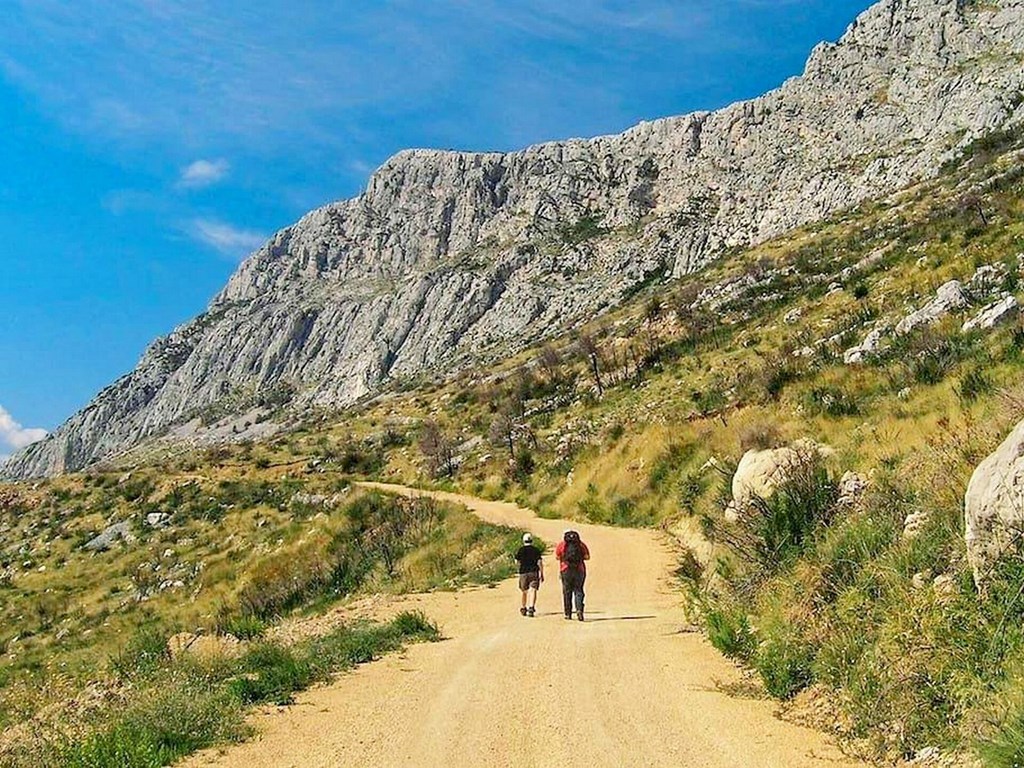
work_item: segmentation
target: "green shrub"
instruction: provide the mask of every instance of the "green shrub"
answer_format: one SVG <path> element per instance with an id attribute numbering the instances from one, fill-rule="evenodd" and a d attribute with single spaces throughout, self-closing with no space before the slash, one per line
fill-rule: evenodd
<path id="1" fill-rule="evenodd" d="M 795 460 L 788 469 L 786 478 L 769 498 L 754 497 L 748 507 L 740 516 L 737 524 L 739 531 L 732 541 L 746 558 L 770 573 L 789 562 L 804 549 L 806 543 L 819 526 L 830 522 L 834 513 L 838 487 L 822 459 L 816 452 L 809 452 Z"/>
<path id="2" fill-rule="evenodd" d="M 743 660 L 751 659 L 756 643 L 746 614 L 736 607 L 714 607 L 705 611 L 703 618 L 709 639 L 713 646 L 728 657 Z"/>
<path id="3" fill-rule="evenodd" d="M 752 662 L 770 694 L 779 699 L 788 699 L 810 684 L 814 680 L 811 669 L 813 658 L 811 651 L 800 640 L 795 628 L 790 631 L 777 634 L 770 634 L 759 642 Z"/>
<path id="4" fill-rule="evenodd" d="M 267 623 L 258 617 L 251 614 L 241 615 L 225 610 L 218 613 L 215 629 L 218 634 L 231 635 L 241 640 L 250 640 L 262 637 L 267 629 Z"/>
<path id="5" fill-rule="evenodd" d="M 173 686 L 151 694 L 119 715 L 115 722 L 80 741 L 60 749 L 60 764 L 69 768 L 154 768 L 170 765 L 185 755 L 214 744 L 237 740 L 246 733 L 241 710 L 236 701 L 224 692 Z"/>
<path id="6" fill-rule="evenodd" d="M 149 676 L 163 666 L 170 658 L 168 643 L 169 633 L 161 628 L 147 626 L 136 631 L 124 647 L 111 657 L 110 668 L 120 680 L 132 680 Z"/>
<path id="7" fill-rule="evenodd" d="M 994 385 L 988 374 L 982 368 L 971 368 L 960 380 L 956 391 L 962 405 L 967 406 L 973 403 L 981 396 L 991 393 L 994 389 Z"/>
<path id="8" fill-rule="evenodd" d="M 996 731 L 978 744 L 977 750 L 985 765 L 990 768 L 1024 768 L 1024 707 L 1017 706 L 998 726 Z"/>
<path id="9" fill-rule="evenodd" d="M 266 702 L 286 704 L 291 702 L 295 691 L 306 688 L 315 679 L 313 669 L 307 660 L 296 656 L 292 650 L 273 643 L 261 643 L 247 652 L 241 663 L 241 676 L 231 682 L 230 689 L 241 702 L 247 704 Z"/>

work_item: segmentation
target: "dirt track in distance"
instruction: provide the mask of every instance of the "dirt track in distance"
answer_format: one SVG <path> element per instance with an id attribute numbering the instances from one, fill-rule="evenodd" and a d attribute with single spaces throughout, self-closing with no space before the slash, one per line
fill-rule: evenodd
<path id="1" fill-rule="evenodd" d="M 656 532 L 574 524 L 593 553 L 587 580 L 587 622 L 563 620 L 556 564 L 547 556 L 548 580 L 541 590 L 537 618 L 519 616 L 517 584 L 511 579 L 494 588 L 409 596 L 389 606 L 392 611 L 415 607 L 440 624 L 446 641 L 419 645 L 339 677 L 334 683 L 301 694 L 292 708 L 265 710 L 252 719 L 260 734 L 250 742 L 221 751 L 207 751 L 184 763 L 189 766 L 259 767 L 418 766 L 560 766 L 786 767 L 863 765 L 845 756 L 821 733 L 778 720 L 773 702 L 732 696 L 722 689 L 741 677 L 698 633 L 681 633 L 685 620 L 678 593 L 667 583 L 673 564 L 672 552 Z M 541 519 L 515 505 L 438 492 L 433 496 L 463 504 L 487 521 L 524 528 L 552 543 L 560 539 L 565 522 Z M 376 486 L 393 492 L 423 494 L 395 486 Z"/>

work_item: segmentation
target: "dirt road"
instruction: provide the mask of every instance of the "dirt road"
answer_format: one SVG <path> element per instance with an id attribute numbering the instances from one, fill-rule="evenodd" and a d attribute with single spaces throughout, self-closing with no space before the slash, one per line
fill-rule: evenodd
<path id="1" fill-rule="evenodd" d="M 261 713 L 255 722 L 260 734 L 254 741 L 217 753 L 202 753 L 187 764 L 193 766 L 281 767 L 394 766 L 589 766 L 767 766 L 856 766 L 820 733 L 777 720 L 772 702 L 732 696 L 722 690 L 739 679 L 738 672 L 697 634 L 680 632 L 685 622 L 678 595 L 666 582 L 674 560 L 669 549 L 653 532 L 574 524 L 593 553 L 587 580 L 587 622 L 564 621 L 555 565 L 548 557 L 549 579 L 541 591 L 537 618 L 519 616 L 517 585 L 510 579 L 496 588 L 412 596 L 395 608 L 416 607 L 440 623 L 447 641 L 414 646 L 404 654 L 367 665 L 327 686 L 301 695 L 294 707 Z M 446 494 L 434 495 L 466 505 L 485 520 L 528 529 L 550 543 L 559 540 L 564 523 L 542 519 L 512 505 Z M 419 493 L 392 486 L 378 486 L 392 492 Z"/>

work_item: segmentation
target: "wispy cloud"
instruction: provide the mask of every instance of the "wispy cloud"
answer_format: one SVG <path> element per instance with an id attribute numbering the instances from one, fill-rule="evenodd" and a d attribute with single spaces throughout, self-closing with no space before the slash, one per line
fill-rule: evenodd
<path id="1" fill-rule="evenodd" d="M 25 428 L 13 418 L 6 409 L 0 406 L 0 451 L 8 449 L 18 450 L 43 439 L 48 434 L 45 429 L 35 428 Z"/>
<path id="2" fill-rule="evenodd" d="M 220 221 L 208 219 L 195 219 L 191 224 L 190 233 L 194 238 L 210 246 L 224 254 L 237 257 L 247 254 L 262 245 L 267 239 L 267 235 L 256 231 L 238 228 Z"/>
<path id="3" fill-rule="evenodd" d="M 230 164 L 225 158 L 214 160 L 208 160 L 202 159 L 194 161 L 182 169 L 178 185 L 185 188 L 200 188 L 212 185 L 224 179 L 230 170 Z"/>

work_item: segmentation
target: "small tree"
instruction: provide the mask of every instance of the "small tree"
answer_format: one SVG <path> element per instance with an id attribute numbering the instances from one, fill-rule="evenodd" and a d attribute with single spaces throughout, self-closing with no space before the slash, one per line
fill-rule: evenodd
<path id="1" fill-rule="evenodd" d="M 489 431 L 489 438 L 492 444 L 502 447 L 508 451 L 510 460 L 515 462 L 516 456 L 515 443 L 516 423 L 510 414 L 505 411 L 501 411 L 494 419 L 491 424 Z"/>
<path id="2" fill-rule="evenodd" d="M 593 335 L 582 331 L 579 336 L 578 343 L 581 351 L 588 361 L 590 366 L 591 372 L 594 378 L 599 398 L 603 396 L 604 388 L 601 377 L 601 372 L 600 353 L 596 339 Z"/>
<path id="3" fill-rule="evenodd" d="M 557 388 L 561 385 L 563 377 L 562 366 L 562 357 L 556 348 L 547 343 L 542 349 L 538 361 L 546 376 L 551 385 Z"/>
<path id="4" fill-rule="evenodd" d="M 431 420 L 425 423 L 419 444 L 422 452 L 427 459 L 430 472 L 433 476 L 441 476 L 452 477 L 455 472 L 454 444 L 452 439 L 435 420 Z"/>

